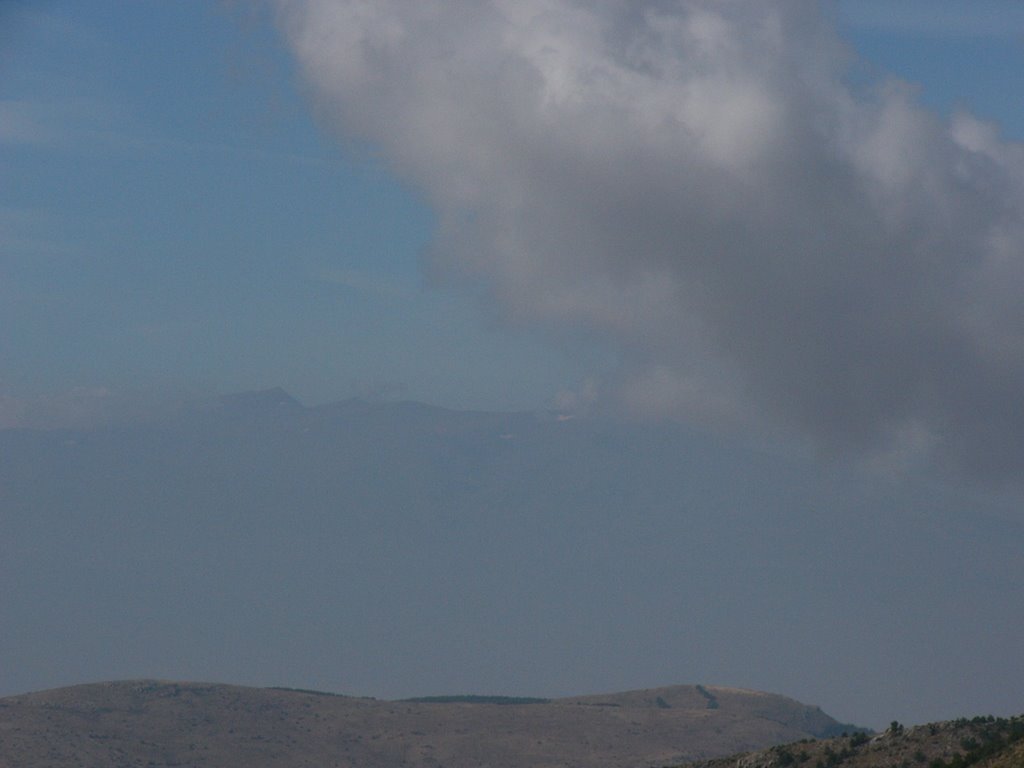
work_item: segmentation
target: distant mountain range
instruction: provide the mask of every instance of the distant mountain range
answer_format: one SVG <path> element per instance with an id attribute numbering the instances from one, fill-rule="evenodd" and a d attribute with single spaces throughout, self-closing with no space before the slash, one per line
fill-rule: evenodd
<path id="1" fill-rule="evenodd" d="M 817 709 L 778 695 L 710 686 L 677 686 L 604 695 L 525 701 L 503 697 L 442 697 L 425 701 L 383 701 L 304 691 L 156 681 L 129 681 L 82 685 L 0 699 L 0 765 L 62 768 L 81 765 L 165 767 L 184 766 L 228 768 L 321 766 L 441 768 L 569 768 L 644 768 L 851 730 Z"/>

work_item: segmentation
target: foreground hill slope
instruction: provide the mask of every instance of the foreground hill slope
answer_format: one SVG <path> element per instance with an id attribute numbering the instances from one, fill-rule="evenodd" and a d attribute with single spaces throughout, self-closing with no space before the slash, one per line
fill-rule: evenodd
<path id="1" fill-rule="evenodd" d="M 788 766 L 814 768 L 1020 768 L 1024 765 L 1024 716 L 1013 718 L 982 717 L 935 723 L 907 728 L 895 723 L 886 732 L 873 736 L 861 733 L 817 741 L 807 740 L 729 757 L 690 763 L 684 768 L 784 768 Z"/>
<path id="2" fill-rule="evenodd" d="M 419 766 L 514 768 L 530 766 L 646 767 L 715 756 L 831 733 L 844 727 L 817 709 L 777 695 L 709 686 L 677 686 L 614 694 L 551 700 L 531 700 L 478 697 L 439 697 L 439 701 L 385 701 L 291 690 L 150 681 L 129 681 L 82 685 L 0 699 L 0 767 L 89 765 L 146 766 L 265 766 L 359 766 L 363 768 Z"/>

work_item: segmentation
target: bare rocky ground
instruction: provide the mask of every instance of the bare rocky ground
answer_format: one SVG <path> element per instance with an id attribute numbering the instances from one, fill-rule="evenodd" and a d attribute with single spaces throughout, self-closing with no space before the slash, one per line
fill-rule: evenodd
<path id="1" fill-rule="evenodd" d="M 827 736 L 844 727 L 816 708 L 773 694 L 709 686 L 682 686 L 524 703 L 494 703 L 503 699 L 468 701 L 386 701 L 291 690 L 155 681 L 124 681 L 75 686 L 0 699 L 0 768 L 96 766 L 215 766 L 219 768 L 324 766 L 466 768 L 546 768 L 577 766 L 591 768 L 645 768 L 719 756 L 769 745 Z"/>

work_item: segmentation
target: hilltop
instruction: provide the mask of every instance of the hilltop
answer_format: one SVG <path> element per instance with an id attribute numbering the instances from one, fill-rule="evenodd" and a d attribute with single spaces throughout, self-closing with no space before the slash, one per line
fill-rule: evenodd
<path id="1" fill-rule="evenodd" d="M 805 738 L 823 737 L 845 727 L 818 709 L 778 695 L 710 686 L 679 686 L 554 700 L 472 696 L 434 697 L 427 700 L 388 701 L 288 689 L 144 680 L 80 685 L 0 699 L 0 767 L 92 765 L 193 766 L 290 768 L 294 766 L 355 766 L 373 768 L 403 766 L 519 768 L 553 766 L 638 768 L 717 756 Z"/>

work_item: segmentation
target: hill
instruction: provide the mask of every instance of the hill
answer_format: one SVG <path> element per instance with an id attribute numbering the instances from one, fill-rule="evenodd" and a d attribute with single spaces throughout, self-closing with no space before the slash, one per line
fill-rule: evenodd
<path id="1" fill-rule="evenodd" d="M 475 766 L 510 768 L 569 766 L 637 768 L 721 755 L 830 733 L 843 727 L 820 710 L 778 695 L 710 686 L 677 686 L 596 696 L 526 701 L 501 697 L 437 697 L 429 701 L 387 701 L 287 689 L 152 681 L 128 681 L 81 685 L 0 699 L 0 768 L 79 766 L 83 765 L 263 767 L 324 766 L 468 768 Z"/>
<path id="2" fill-rule="evenodd" d="M 1024 716 L 1013 718 L 980 717 L 905 727 L 895 722 L 883 733 L 872 736 L 860 733 L 818 741 L 807 740 L 725 758 L 689 763 L 684 768 L 784 768 L 788 766 L 814 768 L 1019 768 L 1024 765 Z"/>

